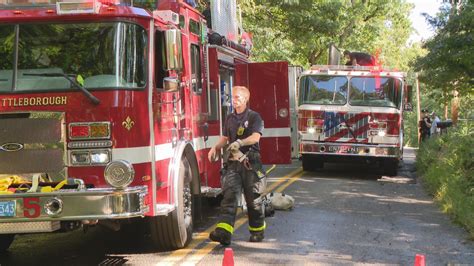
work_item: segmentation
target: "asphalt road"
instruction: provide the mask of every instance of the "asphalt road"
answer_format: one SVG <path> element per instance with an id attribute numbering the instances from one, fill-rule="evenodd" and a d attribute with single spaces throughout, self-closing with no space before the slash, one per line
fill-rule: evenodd
<path id="1" fill-rule="evenodd" d="M 455 264 L 474 265 L 474 242 L 467 239 L 468 235 L 464 229 L 452 223 L 446 215 L 440 212 L 436 205 L 424 191 L 414 172 L 414 155 L 412 150 L 407 150 L 398 178 L 384 178 L 378 169 L 367 165 L 327 164 L 324 170 L 316 173 L 302 172 L 298 160 L 291 165 L 279 166 L 269 177 L 269 186 L 274 191 L 283 191 L 297 199 L 293 211 L 277 211 L 274 217 L 268 218 L 265 242 L 259 243 L 247 243 L 249 235 L 245 215 L 238 219 L 231 247 L 236 265 L 271 265 L 370 264 L 390 264 L 413 265 L 416 254 L 424 255 L 427 265 L 438 265 Z M 57 234 L 43 234 L 18 236 L 7 253 L 0 255 L 0 265 L 120 265 L 124 264 L 141 265 L 222 265 L 224 247 L 207 240 L 208 233 L 213 227 L 217 218 L 217 208 L 206 207 L 203 220 L 197 224 L 193 241 L 188 248 L 173 252 L 156 252 L 148 247 L 146 240 L 130 238 L 102 227 L 95 227 L 86 232 L 79 231 Z"/>

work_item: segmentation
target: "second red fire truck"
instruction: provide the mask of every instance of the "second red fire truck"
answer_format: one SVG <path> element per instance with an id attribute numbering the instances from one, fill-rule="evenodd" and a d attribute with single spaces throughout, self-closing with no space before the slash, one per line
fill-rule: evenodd
<path id="1" fill-rule="evenodd" d="M 356 66 L 320 65 L 303 72 L 299 79 L 298 96 L 298 116 L 299 150 L 302 160 L 303 169 L 313 171 L 322 168 L 325 162 L 339 162 L 345 159 L 365 161 L 372 163 L 379 163 L 387 175 L 396 175 L 399 163 L 403 153 L 403 113 L 404 105 L 407 101 L 408 89 L 405 78 L 405 73 L 386 69 L 376 66 L 370 67 Z"/>
<path id="2" fill-rule="evenodd" d="M 251 108 L 261 113 L 265 121 L 265 129 L 262 141 L 263 157 L 266 163 L 290 163 L 290 141 L 288 89 L 288 66 L 286 62 L 266 63 L 250 63 L 248 49 L 238 43 L 234 36 L 216 32 L 206 27 L 206 22 L 199 11 L 182 1 L 117 1 L 113 0 L 75 1 L 40 0 L 30 1 L 0 0 L 0 250 L 8 249 L 16 234 L 65 231 L 101 223 L 117 228 L 123 223 L 144 218 L 154 245 L 168 249 L 182 248 L 190 242 L 199 196 L 214 196 L 220 192 L 220 174 L 221 162 L 211 163 L 207 161 L 207 152 L 221 134 L 223 119 L 232 109 L 229 96 L 233 85 L 245 85 L 252 91 Z M 213 15 L 214 25 L 221 25 L 217 11 Z"/>

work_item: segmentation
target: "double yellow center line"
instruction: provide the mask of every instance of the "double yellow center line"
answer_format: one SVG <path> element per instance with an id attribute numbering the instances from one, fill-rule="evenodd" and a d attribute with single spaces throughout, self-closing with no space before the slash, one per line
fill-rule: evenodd
<path id="1" fill-rule="evenodd" d="M 204 243 L 208 238 L 210 233 L 215 229 L 216 223 L 204 231 L 193 235 L 193 239 L 187 247 L 173 252 L 157 265 L 173 265 L 179 262 L 195 249 L 197 247 Z M 300 167 L 291 172 L 286 176 L 279 178 L 267 188 L 266 193 L 275 192 L 281 192 L 300 178 L 303 174 L 302 168 Z M 187 257 L 185 261 L 181 262 L 180 265 L 195 265 L 200 261 L 216 247 L 220 244 L 216 242 L 207 242 L 203 247 L 199 249 L 191 255 Z M 240 216 L 234 224 L 234 231 L 235 231 L 248 221 L 246 215 L 237 215 Z"/>

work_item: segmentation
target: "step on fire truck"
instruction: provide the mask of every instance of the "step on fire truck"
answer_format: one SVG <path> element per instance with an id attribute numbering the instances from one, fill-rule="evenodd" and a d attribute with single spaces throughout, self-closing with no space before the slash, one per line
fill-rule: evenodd
<path id="1" fill-rule="evenodd" d="M 346 160 L 358 160 L 373 163 L 380 163 L 387 175 L 395 176 L 403 153 L 403 115 L 404 105 L 408 100 L 410 88 L 406 85 L 405 72 L 393 71 L 376 66 L 370 67 L 360 66 L 316 65 L 301 74 L 298 87 L 298 118 L 299 150 L 304 171 L 313 171 L 323 168 L 325 162 L 338 162 Z"/>
<path id="2" fill-rule="evenodd" d="M 288 66 L 286 62 L 264 63 L 249 63 L 249 48 L 241 44 L 235 21 L 227 21 L 233 16 L 221 12 L 236 9 L 235 0 L 211 1 L 212 24 L 217 28 L 208 29 L 203 14 L 183 1 L 161 0 L 155 1 L 85 0 L 0 0 L 0 250 L 8 249 L 16 234 L 65 231 L 98 224 L 108 224 L 116 229 L 124 223 L 145 222 L 153 244 L 159 248 L 174 249 L 185 247 L 192 238 L 193 220 L 199 210 L 199 197 L 220 194 L 220 162 L 209 163 L 207 153 L 221 134 L 224 117 L 232 110 L 230 93 L 233 85 L 246 85 L 251 91 L 250 107 L 261 113 L 265 122 L 264 136 L 261 141 L 264 163 L 289 163 L 291 154 L 288 90 Z"/>

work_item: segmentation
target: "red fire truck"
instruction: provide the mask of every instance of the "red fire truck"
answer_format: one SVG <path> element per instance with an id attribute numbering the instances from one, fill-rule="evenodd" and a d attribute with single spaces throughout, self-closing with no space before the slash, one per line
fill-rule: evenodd
<path id="1" fill-rule="evenodd" d="M 356 66 L 318 65 L 302 73 L 299 79 L 298 117 L 299 149 L 304 170 L 314 171 L 323 167 L 325 162 L 339 162 L 345 159 L 367 161 L 375 163 L 380 163 L 387 175 L 396 175 L 399 163 L 403 153 L 403 110 L 409 91 L 405 78 L 405 73 L 381 68 L 377 66 L 371 67 Z"/>
<path id="2" fill-rule="evenodd" d="M 206 155 L 221 134 L 224 117 L 232 110 L 230 96 L 232 85 L 245 85 L 252 91 L 251 108 L 261 113 L 265 121 L 265 129 L 262 141 L 263 159 L 266 163 L 289 163 L 291 154 L 288 90 L 288 66 L 286 62 L 266 63 L 250 63 L 248 48 L 239 44 L 235 35 L 227 35 L 207 28 L 205 18 L 198 10 L 184 2 L 168 0 L 157 1 L 83 0 L 72 1 L 40 0 L 30 1 L 0 0 L 0 250 L 8 249 L 16 234 L 65 231 L 102 223 L 118 228 L 123 223 L 143 219 L 148 225 L 148 233 L 157 247 L 175 249 L 184 247 L 192 239 L 193 219 L 199 210 L 198 205 L 200 196 L 214 196 L 220 193 L 220 174 L 221 162 L 209 163 Z M 213 25 L 221 25 L 219 12 L 213 12 Z"/>

